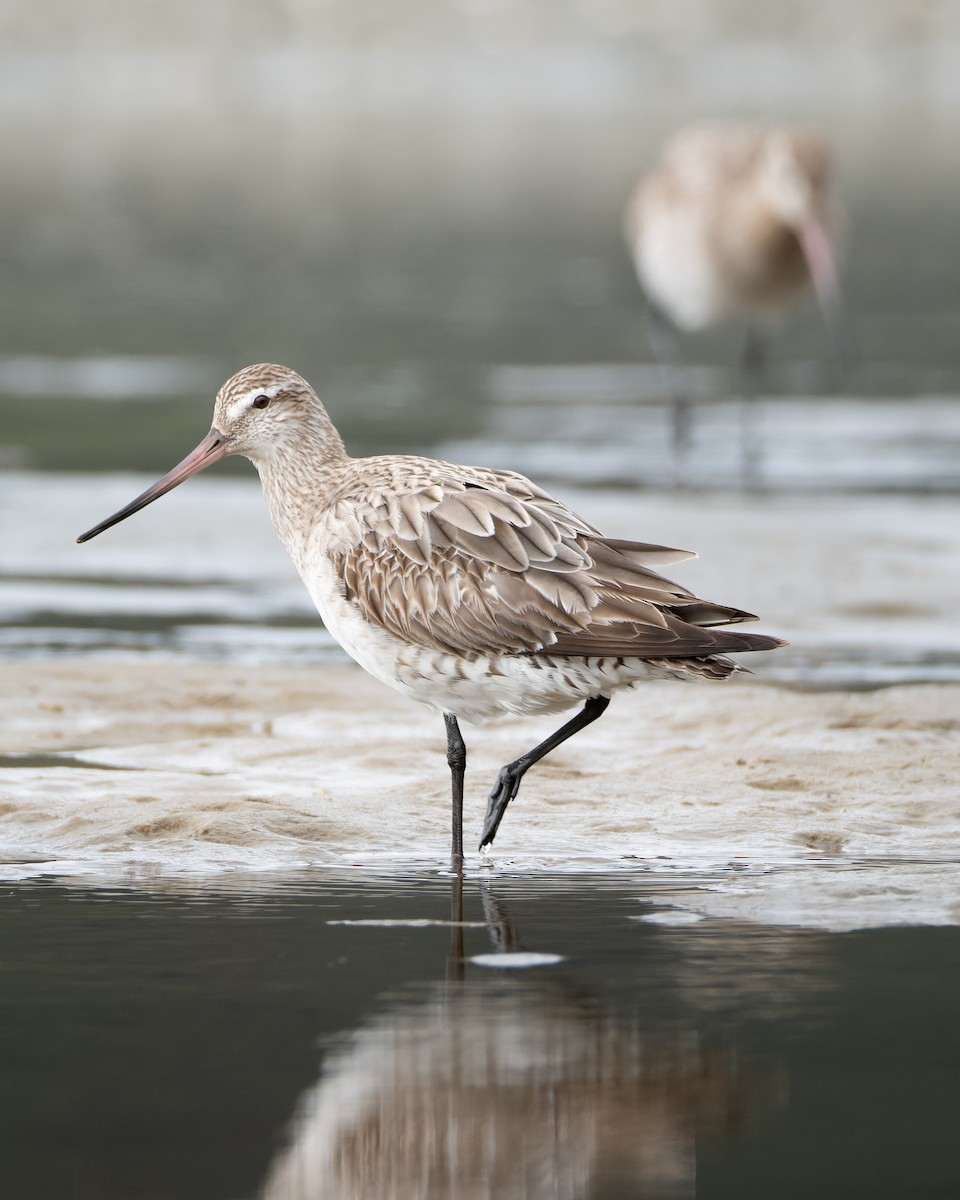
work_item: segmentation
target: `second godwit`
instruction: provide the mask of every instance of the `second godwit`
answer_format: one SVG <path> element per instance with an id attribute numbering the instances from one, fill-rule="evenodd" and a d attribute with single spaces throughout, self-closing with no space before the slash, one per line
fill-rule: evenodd
<path id="1" fill-rule="evenodd" d="M 676 363 L 676 331 L 695 332 L 734 318 L 748 323 L 742 363 L 745 399 L 751 398 L 762 384 L 769 333 L 812 285 L 839 358 L 846 358 L 846 325 L 831 231 L 832 190 L 829 150 L 820 138 L 787 126 L 766 128 L 730 122 L 716 122 L 685 127 L 665 144 L 659 162 L 640 181 L 627 207 L 625 224 L 628 246 L 649 306 L 651 340 L 657 357 Z M 682 386 L 674 389 L 673 416 L 675 467 L 680 473 L 689 442 L 690 402 Z M 756 452 L 744 412 L 743 447 L 747 475 L 756 470 Z"/>
<path id="2" fill-rule="evenodd" d="M 328 630 L 360 665 L 381 681 L 443 713 L 452 783 L 454 862 L 462 864 L 462 812 L 466 750 L 457 719 L 481 722 L 512 714 L 554 713 L 582 702 L 582 710 L 543 742 L 502 768 L 489 796 L 480 846 L 491 843 L 527 769 L 603 713 L 613 693 L 649 678 L 722 679 L 739 669 L 726 653 L 771 649 L 782 644 L 776 637 L 713 628 L 753 618 L 745 611 L 705 602 L 650 568 L 693 556 L 660 546 L 605 537 L 560 502 L 519 474 L 408 456 L 350 457 L 314 389 L 292 369 L 261 363 L 243 369 L 224 384 L 216 398 L 213 428 L 189 456 L 131 503 L 78 538 L 83 542 L 138 511 L 191 476 L 228 455 L 244 455 L 259 472 L 270 515 Z"/>

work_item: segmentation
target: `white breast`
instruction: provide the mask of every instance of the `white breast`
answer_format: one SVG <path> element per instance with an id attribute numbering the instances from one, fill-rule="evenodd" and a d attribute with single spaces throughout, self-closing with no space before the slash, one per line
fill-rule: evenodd
<path id="1" fill-rule="evenodd" d="M 650 206 L 633 249 L 635 268 L 646 294 L 676 326 L 690 332 L 702 329 L 726 316 L 721 283 L 717 276 L 712 256 L 706 243 L 706 232 L 698 213 Z"/>
<path id="2" fill-rule="evenodd" d="M 530 715 L 563 711 L 595 695 L 606 695 L 644 679 L 660 677 L 670 673 L 637 659 L 591 658 L 552 658 L 547 655 L 513 655 L 466 657 L 407 643 L 364 619 L 355 605 L 345 598 L 331 562 L 325 555 L 301 574 L 327 630 L 350 656 L 372 676 L 405 695 L 442 712 L 449 712 L 469 722 L 483 723 L 511 715 Z"/>

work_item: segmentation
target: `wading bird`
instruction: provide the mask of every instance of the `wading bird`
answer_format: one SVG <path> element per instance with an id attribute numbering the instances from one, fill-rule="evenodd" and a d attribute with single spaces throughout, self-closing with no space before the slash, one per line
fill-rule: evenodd
<path id="1" fill-rule="evenodd" d="M 753 618 L 741 610 L 704 602 L 650 568 L 693 555 L 645 543 L 608 538 L 520 474 L 397 455 L 352 459 L 312 386 L 283 365 L 259 364 L 243 369 L 224 384 L 216 399 L 213 428 L 190 455 L 131 503 L 78 538 L 83 542 L 138 511 L 191 476 L 230 454 L 250 458 L 259 473 L 270 515 L 329 632 L 358 663 L 379 680 L 443 713 L 452 781 L 454 863 L 462 864 L 462 808 L 466 751 L 457 720 L 485 721 L 511 714 L 554 713 L 583 702 L 581 711 L 546 740 L 501 769 L 488 800 L 480 847 L 490 843 L 528 768 L 603 713 L 613 692 L 652 677 L 723 679 L 740 668 L 725 654 L 769 649 L 783 644 L 774 637 L 713 628 Z"/>
<path id="2" fill-rule="evenodd" d="M 830 155 L 822 139 L 784 125 L 768 128 L 720 122 L 687 127 L 668 140 L 656 165 L 640 181 L 627 206 L 624 230 L 637 275 L 648 302 L 648 326 L 653 354 L 672 370 L 674 470 L 681 479 L 690 441 L 690 398 L 677 378 L 678 332 L 697 332 L 729 320 L 742 320 L 748 324 L 741 361 L 744 406 L 741 417 L 741 447 L 745 477 L 756 476 L 759 458 L 749 401 L 756 397 L 764 381 L 769 338 L 788 312 L 813 287 L 839 361 L 849 360 L 845 316 L 830 225 L 832 204 Z"/>

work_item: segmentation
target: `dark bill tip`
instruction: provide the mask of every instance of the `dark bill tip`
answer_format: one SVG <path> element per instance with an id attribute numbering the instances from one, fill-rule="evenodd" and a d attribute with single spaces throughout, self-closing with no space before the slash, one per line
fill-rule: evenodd
<path id="1" fill-rule="evenodd" d="M 227 453 L 227 438 L 214 427 L 203 440 L 181 463 L 124 507 L 100 523 L 83 533 L 76 539 L 78 544 L 84 543 L 143 508 L 190 477 L 223 458 Z"/>

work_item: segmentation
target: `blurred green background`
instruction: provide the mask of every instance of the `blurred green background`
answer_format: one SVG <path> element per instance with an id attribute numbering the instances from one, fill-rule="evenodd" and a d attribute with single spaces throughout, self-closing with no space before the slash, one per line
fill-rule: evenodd
<path id="1" fill-rule="evenodd" d="M 800 6 L 741 0 L 392 0 L 213 0 L 4 2 L 0 57 L 0 153 L 6 166 L 0 197 L 0 465 L 40 470 L 166 469 L 207 427 L 213 391 L 239 365 L 263 359 L 288 362 L 316 382 L 355 451 L 428 448 L 481 430 L 496 364 L 629 364 L 647 358 L 640 295 L 620 234 L 620 214 L 632 184 L 664 136 L 685 120 L 718 115 L 804 122 L 835 145 L 846 217 L 846 277 L 862 361 L 845 388 L 866 395 L 956 394 L 960 389 L 960 267 L 954 247 L 960 160 L 960 5 L 954 0 L 849 0 Z M 816 312 L 812 306 L 785 330 L 775 358 L 775 393 L 816 393 L 836 387 Z M 691 360 L 730 367 L 736 342 L 725 330 L 687 343 Z M 165 401 L 121 408 L 103 399 Z"/>

